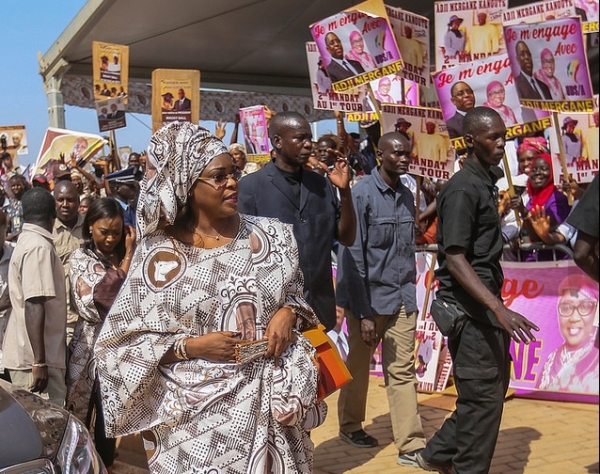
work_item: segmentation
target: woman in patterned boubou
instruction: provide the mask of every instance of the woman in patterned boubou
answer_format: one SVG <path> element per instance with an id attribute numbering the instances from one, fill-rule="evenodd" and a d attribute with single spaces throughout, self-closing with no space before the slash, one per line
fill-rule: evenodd
<path id="1" fill-rule="evenodd" d="M 106 437 L 93 347 L 105 319 L 128 273 L 135 246 L 135 229 L 124 226 L 122 206 L 113 198 L 100 198 L 91 204 L 85 218 L 82 231 L 84 240 L 83 247 L 74 251 L 70 258 L 70 278 L 76 304 L 80 315 L 69 348 L 70 356 L 67 371 L 67 390 L 66 407 L 90 428 L 94 425 L 94 434 L 96 448 L 109 472 L 115 456 L 115 439 Z"/>
<path id="2" fill-rule="evenodd" d="M 167 474 L 198 473 L 230 474 L 311 473 L 314 448 L 307 432 L 323 422 L 326 410 L 324 403 L 316 404 L 317 374 L 313 347 L 299 332 L 318 323 L 315 315 L 303 298 L 303 279 L 298 264 L 298 251 L 290 226 L 271 219 L 241 215 L 237 213 L 237 189 L 241 174 L 222 142 L 198 125 L 176 122 L 164 126 L 153 135 L 148 151 L 148 169 L 142 182 L 137 212 L 138 242 L 131 272 L 106 320 L 95 347 L 108 436 L 123 436 L 142 430 L 151 473 Z M 246 363 L 236 359 L 236 343 L 267 338 L 268 346 L 257 352 L 259 357 Z"/>

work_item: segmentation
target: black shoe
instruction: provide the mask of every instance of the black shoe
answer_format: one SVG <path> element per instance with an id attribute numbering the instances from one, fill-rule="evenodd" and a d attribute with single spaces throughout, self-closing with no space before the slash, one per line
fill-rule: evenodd
<path id="1" fill-rule="evenodd" d="M 451 466 L 443 465 L 433 462 L 428 461 L 423 458 L 420 451 L 415 455 L 417 466 L 424 470 L 432 472 L 437 472 L 440 474 L 451 474 L 452 470 Z"/>
<path id="2" fill-rule="evenodd" d="M 363 448 L 369 448 L 378 446 L 378 440 L 373 437 L 369 435 L 362 429 L 361 429 L 351 433 L 348 433 L 341 431 L 339 433 L 340 438 L 351 445 L 356 447 Z"/>

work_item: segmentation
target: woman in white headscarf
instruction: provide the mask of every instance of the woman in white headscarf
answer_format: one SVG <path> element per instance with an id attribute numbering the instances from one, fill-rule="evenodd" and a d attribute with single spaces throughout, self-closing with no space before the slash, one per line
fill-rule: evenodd
<path id="1" fill-rule="evenodd" d="M 129 275 L 106 320 L 96 346 L 107 436 L 122 436 L 142 430 L 151 473 L 311 473 L 313 446 L 307 432 L 324 421 L 325 404 L 316 404 L 317 374 L 312 346 L 298 331 L 317 324 L 317 318 L 302 297 L 303 282 L 298 263 L 298 252 L 291 227 L 276 220 L 240 215 L 237 211 L 238 170 L 222 142 L 198 125 L 174 122 L 155 132 L 148 150 L 149 168 L 141 186 L 137 220 L 140 238 Z M 268 347 L 257 351 L 259 357 L 247 363 L 236 362 L 236 346 L 239 342 L 265 339 Z"/>

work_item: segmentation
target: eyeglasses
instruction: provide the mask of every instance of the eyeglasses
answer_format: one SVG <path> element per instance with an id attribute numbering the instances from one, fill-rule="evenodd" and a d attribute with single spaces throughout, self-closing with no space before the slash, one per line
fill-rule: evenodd
<path id="1" fill-rule="evenodd" d="M 230 179 L 233 179 L 236 183 L 240 180 L 242 176 L 242 172 L 240 170 L 236 170 L 231 173 L 227 174 L 218 174 L 214 176 L 210 177 L 198 177 L 198 181 L 199 180 L 211 183 L 211 181 L 216 189 L 221 189 L 225 187 Z"/>
<path id="2" fill-rule="evenodd" d="M 560 303 L 558 306 L 558 312 L 561 318 L 570 318 L 576 309 L 580 316 L 589 316 L 595 310 L 597 302 L 592 300 L 583 300 L 580 304 L 576 306 L 570 303 Z"/>
<path id="3" fill-rule="evenodd" d="M 488 96 L 500 96 L 505 94 L 505 91 L 503 90 L 497 90 L 493 91 L 490 91 L 488 94 Z"/>
<path id="4" fill-rule="evenodd" d="M 555 60 L 553 59 L 545 59 L 541 61 L 543 65 L 544 64 L 551 65 L 551 64 L 555 64 Z"/>
<path id="5" fill-rule="evenodd" d="M 462 97 L 466 95 L 474 95 L 474 93 L 472 89 L 464 89 L 466 90 L 461 90 L 452 96 L 455 97 Z"/>

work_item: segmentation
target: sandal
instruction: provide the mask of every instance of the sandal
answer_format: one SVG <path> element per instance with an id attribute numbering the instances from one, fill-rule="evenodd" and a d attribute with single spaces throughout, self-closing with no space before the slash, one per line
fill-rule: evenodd
<path id="1" fill-rule="evenodd" d="M 373 437 L 369 435 L 362 429 L 351 433 L 348 433 L 341 431 L 339 433 L 340 438 L 349 444 L 356 447 L 363 448 L 369 448 L 378 446 L 378 440 Z"/>

